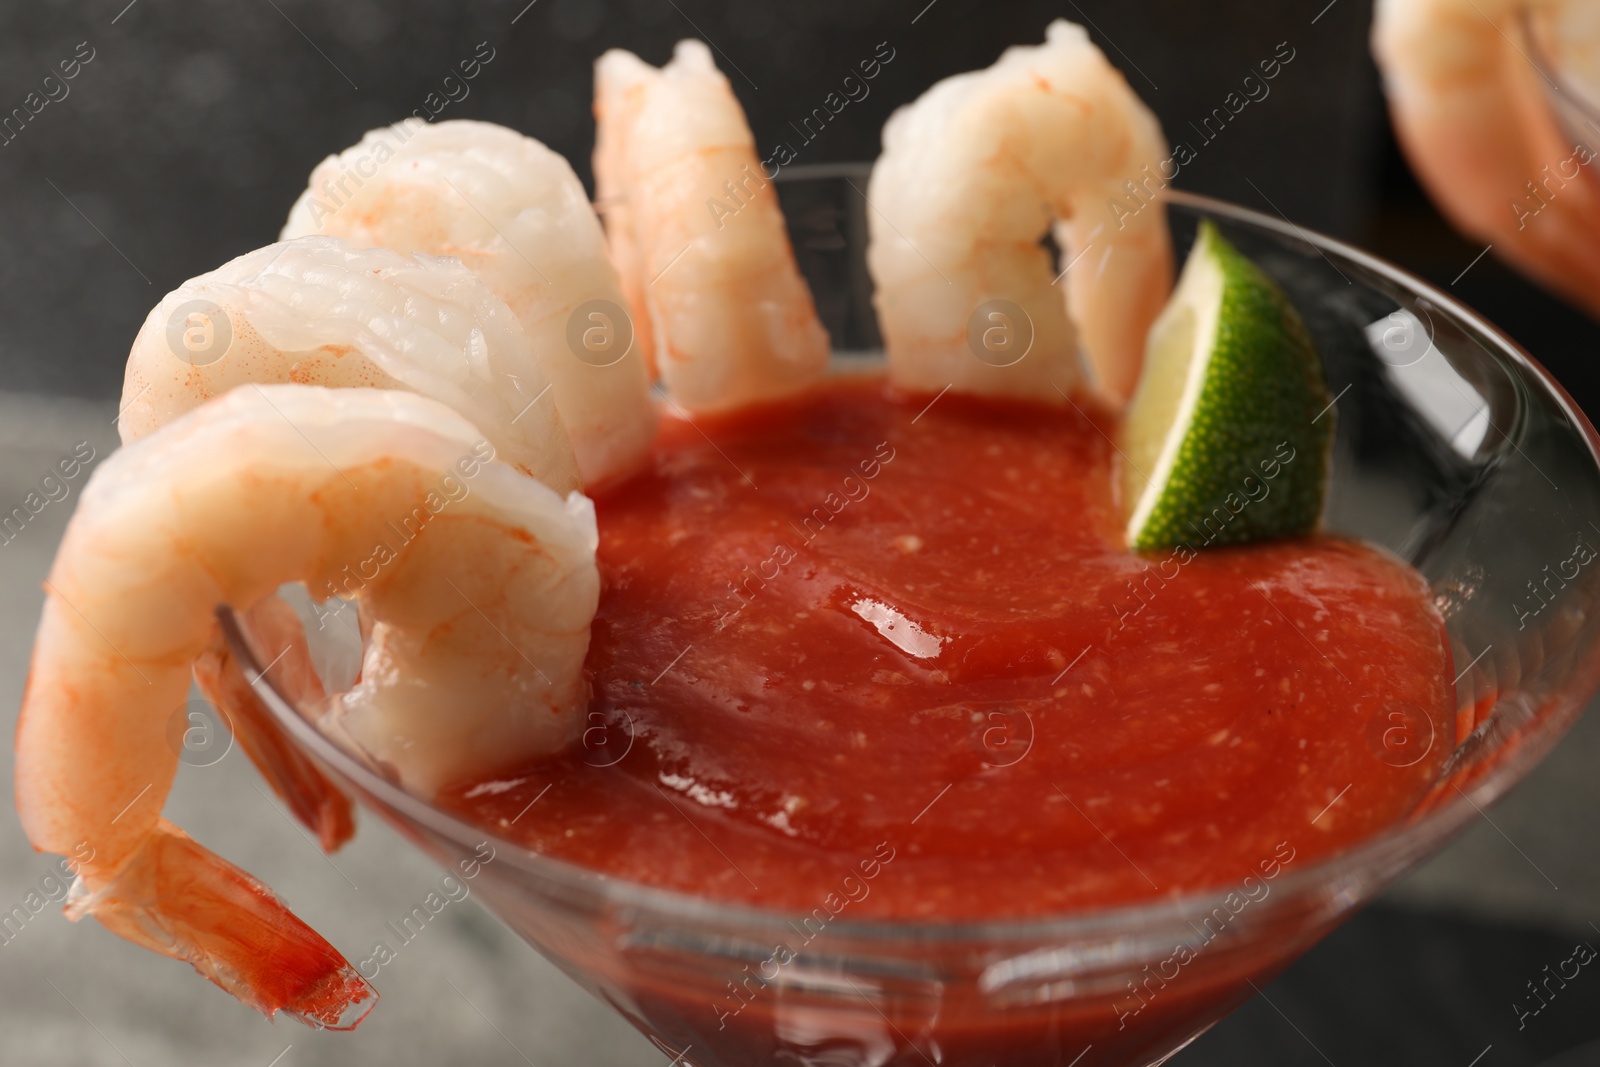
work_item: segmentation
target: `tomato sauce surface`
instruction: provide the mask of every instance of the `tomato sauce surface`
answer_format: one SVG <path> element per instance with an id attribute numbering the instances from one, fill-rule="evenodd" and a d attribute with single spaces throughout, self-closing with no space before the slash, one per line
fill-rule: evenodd
<path id="1" fill-rule="evenodd" d="M 856 379 L 786 405 L 666 427 L 652 469 L 597 498 L 603 590 L 587 663 L 594 689 L 584 740 L 556 758 L 458 786 L 445 801 L 475 821 L 537 850 L 629 881 L 802 912 L 848 908 L 852 918 L 1025 916 L 1130 902 L 1275 875 L 1357 842 L 1403 817 L 1425 792 L 1450 748 L 1451 682 L 1442 628 L 1421 577 L 1382 551 L 1331 535 L 1233 548 L 1206 547 L 1203 526 L 1190 547 L 1140 557 L 1122 548 L 1113 419 L 1084 402 L 1058 410 L 959 398 L 895 398 L 878 379 Z M 1278 454 L 1233 503 L 1245 508 L 1300 458 Z"/>

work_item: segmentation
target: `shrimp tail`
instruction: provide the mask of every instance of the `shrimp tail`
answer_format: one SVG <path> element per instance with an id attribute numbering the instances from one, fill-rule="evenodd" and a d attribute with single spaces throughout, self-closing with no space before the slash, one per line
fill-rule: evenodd
<path id="1" fill-rule="evenodd" d="M 189 962 L 203 977 L 270 1018 L 279 1010 L 314 1029 L 353 1030 L 375 1006 L 379 994 L 337 950 L 299 919 L 262 883 L 197 843 L 176 826 L 163 819 L 108 886 L 88 889 L 80 878 L 67 905 L 67 915 L 75 920 L 89 913 L 117 935 L 169 957 Z"/>
<path id="2" fill-rule="evenodd" d="M 237 741 L 276 795 L 287 805 L 294 817 L 313 832 L 324 852 L 334 852 L 353 836 L 355 826 L 352 803 L 288 737 L 244 676 L 241 669 L 220 634 L 194 662 L 194 678 L 203 695 L 228 718 Z M 263 604 L 277 604 L 293 621 L 293 631 L 285 635 L 288 651 L 279 665 L 290 691 L 314 690 L 313 701 L 322 699 L 321 685 L 310 667 L 305 638 L 291 609 L 275 596 Z M 252 611 L 252 624 L 262 620 L 263 611 Z"/>

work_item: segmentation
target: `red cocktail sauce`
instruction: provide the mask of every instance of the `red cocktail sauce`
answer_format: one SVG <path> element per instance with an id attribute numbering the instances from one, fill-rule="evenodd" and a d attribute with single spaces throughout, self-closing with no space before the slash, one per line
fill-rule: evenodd
<path id="1" fill-rule="evenodd" d="M 1050 915 L 1216 888 L 1260 886 L 1383 829 L 1408 813 L 1433 781 L 1454 740 L 1450 658 L 1424 580 L 1389 554 L 1331 535 L 1229 548 L 1207 546 L 1204 525 L 1188 547 L 1139 557 L 1122 548 L 1113 418 L 1088 403 L 1050 409 L 961 398 L 895 398 L 878 379 L 855 379 L 790 404 L 666 427 L 652 469 L 598 497 L 602 596 L 588 660 L 594 691 L 585 742 L 556 758 L 460 786 L 446 802 L 476 822 L 541 852 L 620 878 L 709 897 L 822 916 L 972 919 Z M 1298 461 L 1291 451 L 1268 457 L 1234 503 L 1247 507 Z"/>

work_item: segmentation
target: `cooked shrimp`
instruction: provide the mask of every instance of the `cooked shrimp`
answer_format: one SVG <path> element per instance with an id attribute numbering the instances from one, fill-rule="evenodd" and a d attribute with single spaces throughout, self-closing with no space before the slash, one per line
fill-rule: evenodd
<path id="1" fill-rule="evenodd" d="M 650 321 L 646 297 L 648 274 L 635 233 L 636 222 L 624 181 L 625 153 L 642 89 L 634 90 L 632 111 L 627 109 L 616 75 L 604 80 L 599 60 L 595 66 L 596 89 L 592 108 L 596 118 L 596 138 L 592 161 L 596 190 L 596 207 L 604 221 L 609 258 L 617 270 L 620 282 L 636 323 L 635 340 L 653 381 L 660 377 L 654 327 Z M 632 70 L 632 64 L 619 57 L 611 65 L 623 72 Z M 617 52 L 621 55 L 637 60 L 631 53 Z"/>
<path id="2" fill-rule="evenodd" d="M 1465 233 L 1491 244 L 1495 253 L 1544 284 L 1600 315 L 1600 187 L 1588 170 L 1595 155 L 1591 130 L 1565 134 L 1545 100 L 1546 76 L 1532 65 L 1517 16 L 1524 6 L 1562 24 L 1553 38 L 1574 54 L 1586 78 L 1600 34 L 1593 5 L 1572 0 L 1378 0 L 1372 38 L 1395 126 L 1412 167 L 1446 216 Z"/>
<path id="3" fill-rule="evenodd" d="M 658 426 L 647 364 L 636 343 L 630 345 L 631 323 L 620 320 L 625 302 L 598 219 L 568 161 L 535 140 L 493 123 L 461 120 L 433 124 L 409 123 L 371 131 L 355 146 L 317 166 L 281 234 L 286 239 L 317 233 L 341 236 L 356 245 L 458 257 L 516 313 L 551 386 L 553 401 L 571 436 L 581 474 L 589 486 L 623 477 L 645 461 Z"/>
<path id="4" fill-rule="evenodd" d="M 454 261 L 403 256 L 389 250 L 355 251 L 337 237 L 314 237 L 262 248 L 171 292 L 150 314 L 129 355 L 120 425 L 125 442 L 135 440 L 210 397 L 243 384 L 291 381 L 343 386 L 405 388 L 444 400 L 471 421 L 494 429 L 489 441 L 507 458 L 562 492 L 578 485 L 578 472 L 558 414 L 542 396 L 546 381 L 515 318 L 478 278 Z M 196 662 L 195 681 L 232 726 L 241 746 L 274 790 L 329 850 L 338 847 L 354 832 L 350 803 L 279 731 L 221 640 Z M 298 620 L 285 606 L 263 603 L 254 610 L 259 622 L 274 629 L 276 646 L 288 649 L 279 676 L 314 679 Z"/>
<path id="5" fill-rule="evenodd" d="M 1078 342 L 1087 350 L 1098 389 L 1115 400 L 1126 400 L 1138 378 L 1146 334 L 1171 290 L 1172 253 L 1162 208 L 1113 211 L 1109 204 L 1126 200 L 1126 185 L 1167 157 L 1158 121 L 1078 26 L 1058 20 L 1048 27 L 1044 45 L 1010 47 L 991 68 L 946 78 L 890 117 L 868 187 L 870 238 L 868 257 L 893 382 L 907 389 L 935 392 L 945 388 L 1062 403 L 1080 376 Z M 1031 348 L 980 360 L 968 340 L 993 328 L 1007 345 L 1025 345 L 1031 330 Z M 1040 243 L 1053 223 L 1064 264 L 1054 268 Z M 991 300 L 1013 303 L 1026 318 L 1004 309 L 985 307 Z M 1065 274 L 1066 298 L 1052 283 L 1059 269 Z"/>
<path id="6" fill-rule="evenodd" d="M 542 395 L 547 383 L 515 318 L 481 281 L 459 263 L 380 250 L 355 251 L 337 237 L 314 237 L 274 245 L 241 257 L 169 294 L 150 314 L 129 355 L 120 425 L 124 441 L 133 441 L 212 396 L 243 384 L 294 381 L 340 386 L 406 388 L 446 401 L 469 420 L 492 430 L 489 439 L 502 455 L 562 492 L 578 486 L 578 472 L 558 413 Z M 276 793 L 329 850 L 340 846 L 354 831 L 350 802 L 286 739 L 263 707 L 220 637 L 196 663 L 195 682 L 230 723 L 243 749 Z M 276 647 L 285 647 L 279 677 L 315 679 L 297 617 L 271 597 L 252 610 L 258 624 L 272 627 Z"/>
<path id="7" fill-rule="evenodd" d="M 191 664 L 215 639 L 217 604 L 253 605 L 286 581 L 303 580 L 314 590 L 339 581 L 368 608 L 373 628 L 360 684 L 338 698 L 343 728 L 405 785 L 426 793 L 460 775 L 554 751 L 574 737 L 585 692 L 582 665 L 598 594 L 593 506 L 576 492 L 566 498 L 492 458 L 477 429 L 444 404 L 405 392 L 270 385 L 237 389 L 123 449 L 100 466 L 85 489 L 52 569 L 16 741 L 17 805 L 28 837 L 39 849 L 82 856 L 69 915 L 91 915 L 128 940 L 191 963 L 206 977 L 265 1014 L 281 1010 L 313 1025 L 349 1029 L 365 1015 L 377 995 L 343 958 L 255 880 L 202 847 L 159 816 L 178 763 L 165 729 L 187 690 Z"/>
<path id="8" fill-rule="evenodd" d="M 641 335 L 650 333 L 649 350 L 674 400 L 691 411 L 725 410 L 801 391 L 823 375 L 830 342 L 816 315 L 810 292 L 798 271 L 774 189 L 761 168 L 744 114 L 726 78 L 717 71 L 705 43 L 689 40 L 678 43 L 673 60 L 658 70 L 626 51 L 608 51 L 596 62 L 597 191 L 612 251 Z"/>
<path id="9" fill-rule="evenodd" d="M 501 458 L 563 493 L 580 486 L 575 458 L 559 413 L 544 393 L 549 384 L 514 314 L 487 286 L 458 261 L 377 249 L 355 250 L 340 238 L 320 236 L 273 244 L 242 256 L 173 290 L 150 312 L 134 343 L 126 368 L 120 428 L 124 442 L 133 441 L 175 417 L 241 384 L 287 383 L 403 389 L 443 401 L 481 429 Z"/>

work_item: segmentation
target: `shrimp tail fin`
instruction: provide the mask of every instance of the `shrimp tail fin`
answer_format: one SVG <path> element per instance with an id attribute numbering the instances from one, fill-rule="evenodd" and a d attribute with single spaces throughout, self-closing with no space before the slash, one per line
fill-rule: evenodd
<path id="1" fill-rule="evenodd" d="M 287 736 L 251 686 L 219 633 L 211 646 L 194 661 L 194 678 L 204 696 L 227 716 L 240 745 L 273 790 L 302 824 L 315 833 L 324 852 L 334 852 L 354 835 L 353 804 Z M 250 611 L 252 630 L 271 629 L 271 646 L 287 649 L 280 666 L 293 695 L 305 697 L 303 703 L 315 703 L 323 698 L 322 688 L 310 666 L 306 642 L 297 615 L 275 596 Z"/>
<path id="2" fill-rule="evenodd" d="M 121 937 L 169 957 L 189 962 L 196 971 L 247 1005 L 270 1017 L 280 1010 L 314 1029 L 353 1030 L 375 1006 L 379 994 L 336 949 L 296 916 L 262 883 L 197 843 L 172 824 L 163 819 L 109 885 L 88 889 L 80 879 L 68 903 L 67 915 L 75 920 L 88 913 Z"/>

